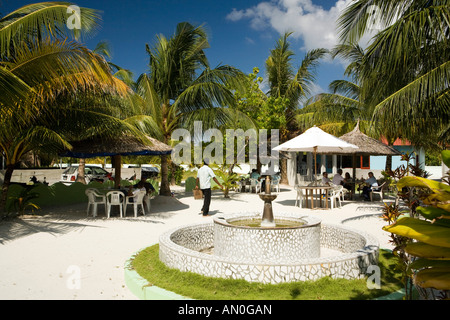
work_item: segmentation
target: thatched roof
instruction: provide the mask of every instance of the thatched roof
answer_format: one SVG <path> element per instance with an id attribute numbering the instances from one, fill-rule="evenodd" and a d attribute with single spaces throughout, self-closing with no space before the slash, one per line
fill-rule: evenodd
<path id="1" fill-rule="evenodd" d="M 149 144 L 145 144 L 135 137 L 131 136 L 125 136 L 111 138 L 95 138 L 71 143 L 73 147 L 73 149 L 64 153 L 60 156 L 82 158 L 89 158 L 105 156 L 125 155 L 164 155 L 172 153 L 173 148 L 151 137 L 146 136 L 150 143 Z"/>
<path id="2" fill-rule="evenodd" d="M 355 145 L 360 148 L 355 150 L 354 152 L 350 151 L 350 152 L 343 151 L 342 154 L 351 154 L 355 153 L 358 155 L 401 155 L 401 153 L 395 149 L 385 144 L 380 141 L 370 137 L 366 135 L 359 130 L 359 121 L 354 130 L 338 138 Z"/>

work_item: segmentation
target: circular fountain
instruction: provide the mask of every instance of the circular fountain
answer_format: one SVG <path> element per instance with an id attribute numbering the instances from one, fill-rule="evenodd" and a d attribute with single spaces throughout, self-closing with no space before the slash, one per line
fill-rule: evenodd
<path id="1" fill-rule="evenodd" d="M 236 279 L 242 279 L 253 282 L 272 283 L 313 280 L 326 276 L 351 279 L 364 277 L 367 269 L 370 265 L 377 264 L 378 258 L 378 241 L 370 235 L 346 227 L 324 224 L 317 217 L 301 216 L 297 213 L 277 212 L 277 218 L 273 217 L 272 202 L 277 196 L 270 193 L 270 182 L 266 176 L 266 194 L 259 194 L 264 203 L 263 214 L 252 212 L 233 213 L 221 218 L 215 218 L 213 223 L 194 224 L 178 228 L 165 233 L 160 238 L 160 260 L 170 267 L 201 274 L 206 276 Z M 321 254 L 321 247 L 335 253 L 325 256 Z"/>

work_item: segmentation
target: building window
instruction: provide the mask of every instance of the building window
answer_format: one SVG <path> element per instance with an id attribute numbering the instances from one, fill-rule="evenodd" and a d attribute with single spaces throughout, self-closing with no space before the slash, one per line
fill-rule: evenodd
<path id="1" fill-rule="evenodd" d="M 364 169 L 370 169 L 370 156 L 361 156 L 361 168 Z"/>
<path id="2" fill-rule="evenodd" d="M 357 156 L 356 159 L 356 164 L 355 168 L 368 169 L 370 169 L 370 156 Z M 342 156 L 342 168 L 353 168 L 352 158 L 354 157 L 350 156 Z"/>

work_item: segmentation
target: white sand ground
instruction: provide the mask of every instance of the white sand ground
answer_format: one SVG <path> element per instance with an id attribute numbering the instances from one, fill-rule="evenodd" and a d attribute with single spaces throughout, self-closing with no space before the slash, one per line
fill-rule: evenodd
<path id="1" fill-rule="evenodd" d="M 156 197 L 153 201 L 150 215 L 134 218 L 131 205 L 128 210 L 128 217 L 123 219 L 117 218 L 106 219 L 103 208 L 99 207 L 99 216 L 95 218 L 86 216 L 86 204 L 42 210 L 43 217 L 38 219 L 18 219 L 0 222 L 0 300 L 27 300 L 31 299 L 46 300 L 133 300 L 137 299 L 126 287 L 124 279 L 124 264 L 134 253 L 157 242 L 162 233 L 177 226 L 199 222 L 211 221 L 213 217 L 235 212 L 255 211 L 262 212 L 263 203 L 256 194 L 244 193 L 231 193 L 231 199 L 224 199 L 220 191 L 213 192 L 210 217 L 201 217 L 200 212 L 202 200 L 194 200 L 192 194 L 185 194 L 181 188 L 174 188 L 175 197 Z M 326 222 L 344 225 L 365 231 L 379 239 L 381 248 L 391 248 L 389 242 L 389 234 L 380 229 L 386 224 L 379 216 L 382 202 L 344 202 L 342 207 L 332 210 L 313 210 L 294 207 L 295 191 L 287 186 L 282 186 L 281 191 L 273 204 L 274 212 L 297 212 L 301 215 L 309 215 L 318 217 Z"/>

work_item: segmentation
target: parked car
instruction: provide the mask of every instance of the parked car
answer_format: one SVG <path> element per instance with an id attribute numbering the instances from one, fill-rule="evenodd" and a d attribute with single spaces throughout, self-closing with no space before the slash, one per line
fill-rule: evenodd
<path id="1" fill-rule="evenodd" d="M 111 174 L 107 171 L 102 168 L 97 166 L 85 165 L 85 179 L 87 184 L 92 181 L 96 181 L 103 182 L 111 177 L 112 178 Z M 62 173 L 61 178 L 61 182 L 66 183 L 72 183 L 76 181 L 78 174 L 78 166 L 70 166 Z"/>
<path id="2" fill-rule="evenodd" d="M 147 178 L 149 179 L 153 179 L 157 178 L 159 173 L 159 169 L 155 167 L 142 167 L 141 170 L 141 179 Z"/>

